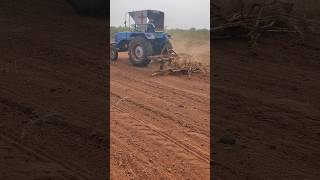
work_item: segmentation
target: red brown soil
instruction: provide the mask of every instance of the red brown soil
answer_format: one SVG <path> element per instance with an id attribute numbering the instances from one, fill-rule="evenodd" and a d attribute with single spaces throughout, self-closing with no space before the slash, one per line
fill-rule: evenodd
<path id="1" fill-rule="evenodd" d="M 139 68 L 132 66 L 129 62 L 127 53 L 121 53 L 117 62 L 111 65 L 110 83 L 111 113 L 110 133 L 111 137 L 111 179 L 130 179 L 128 178 L 140 179 L 209 179 L 210 175 L 210 166 L 209 162 L 210 156 L 210 84 L 208 75 L 200 74 L 195 74 L 189 79 L 185 76 L 151 76 L 152 72 L 160 67 L 156 64 L 151 64 L 146 68 Z"/>
<path id="2" fill-rule="evenodd" d="M 91 18 L 77 16 L 69 5 L 63 0 L 41 1 L 19 0 L 21 1 L 1 1 L 0 6 L 0 55 L 0 179 L 102 179 L 104 173 L 105 151 L 104 143 L 105 125 L 105 96 L 103 84 L 103 70 L 105 66 L 105 21 Z M 215 169 L 212 176 L 219 179 L 318 179 L 319 175 L 320 100 L 320 72 L 319 47 L 304 45 L 291 38 L 284 37 L 279 39 L 271 38 L 260 43 L 256 54 L 249 51 L 244 42 L 230 41 L 220 41 L 215 43 L 213 66 L 214 72 L 213 97 L 213 141 L 217 142 L 223 135 L 229 135 L 237 140 L 237 144 L 229 146 L 216 142 L 212 148 Z M 114 179 L 164 179 L 168 178 L 185 179 L 209 179 L 209 77 L 195 74 L 191 80 L 183 76 L 171 76 L 149 77 L 154 66 L 147 68 L 137 68 L 128 64 L 127 55 L 121 53 L 119 61 L 111 66 L 111 174 Z"/>
<path id="3" fill-rule="evenodd" d="M 27 0 L 18 1 L 0 1 L 0 21 L 1 25 L 0 32 L 0 111 L 0 179 L 67 179 L 103 179 L 105 161 L 104 157 L 105 151 L 104 141 L 106 114 L 107 110 L 102 109 L 106 106 L 105 94 L 103 84 L 103 71 L 105 67 L 106 25 L 105 21 L 87 17 L 81 17 L 75 14 L 72 8 L 63 0 L 44 1 L 40 0 L 31 1 Z"/>
<path id="4" fill-rule="evenodd" d="M 212 118 L 213 128 L 213 163 L 214 167 L 213 174 L 214 179 L 269 179 L 310 179 L 314 180 L 320 178 L 320 121 L 320 82 L 320 48 L 318 43 L 306 44 L 294 37 L 277 36 L 264 39 L 259 43 L 256 51 L 252 52 L 245 42 L 237 41 L 215 41 L 214 45 L 213 74 L 212 94 L 213 106 Z M 227 145 L 218 142 L 222 136 L 230 136 L 238 142 L 234 145 Z"/>

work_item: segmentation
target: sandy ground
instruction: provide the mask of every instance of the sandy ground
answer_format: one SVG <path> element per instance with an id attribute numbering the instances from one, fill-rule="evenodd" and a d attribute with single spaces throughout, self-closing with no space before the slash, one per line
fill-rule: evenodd
<path id="1" fill-rule="evenodd" d="M 129 62 L 127 53 L 121 53 L 117 62 L 111 65 L 110 83 L 111 113 L 111 178 L 118 179 L 127 179 L 131 178 L 142 179 L 209 179 L 210 171 L 209 158 L 210 160 L 210 131 L 209 127 L 210 123 L 210 84 L 208 75 L 194 75 L 190 80 L 185 76 L 161 76 L 151 77 L 152 71 L 156 70 L 159 66 L 155 64 L 151 64 L 146 68 L 139 68 L 132 66 Z"/>
<path id="2" fill-rule="evenodd" d="M 213 177 L 217 179 L 236 179 L 240 180 L 273 179 L 305 179 L 314 180 L 319 178 L 320 156 L 319 152 L 320 146 L 320 82 L 320 49 L 318 41 L 310 45 L 301 43 L 296 37 L 275 36 L 262 40 L 254 53 L 245 42 L 237 41 L 215 41 L 213 45 L 214 49 L 212 94 L 213 104 L 212 109 L 213 137 L 212 154 L 214 162 Z M 236 145 L 227 145 L 219 143 L 220 137 L 228 136 L 236 140 Z"/>

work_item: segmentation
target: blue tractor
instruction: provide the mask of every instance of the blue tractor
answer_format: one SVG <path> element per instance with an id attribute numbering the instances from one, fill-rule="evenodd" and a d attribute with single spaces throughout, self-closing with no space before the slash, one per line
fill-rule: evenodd
<path id="1" fill-rule="evenodd" d="M 115 41 L 111 43 L 110 48 L 110 61 L 116 61 L 118 57 L 118 52 L 128 52 L 129 58 L 133 65 L 142 67 L 147 65 L 151 62 L 150 57 L 165 54 L 173 47 L 170 41 L 171 36 L 164 32 L 164 13 L 160 11 L 154 10 L 145 10 L 141 11 L 134 11 L 128 13 L 129 17 L 129 31 L 125 32 L 119 32 L 115 34 Z M 131 19 L 133 18 L 134 24 L 130 24 Z M 127 13 L 126 18 L 127 20 Z M 126 20 L 125 25 L 126 27 Z"/>

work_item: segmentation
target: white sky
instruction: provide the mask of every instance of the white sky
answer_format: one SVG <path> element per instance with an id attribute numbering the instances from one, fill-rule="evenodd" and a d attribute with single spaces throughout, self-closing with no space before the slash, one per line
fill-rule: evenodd
<path id="1" fill-rule="evenodd" d="M 168 26 L 169 29 L 176 28 L 188 29 L 194 27 L 198 29 L 203 28 L 209 29 L 210 25 L 210 0 L 110 0 L 110 26 L 124 26 L 125 14 L 126 12 L 138 10 L 146 10 L 146 9 L 163 11 L 165 14 L 165 26 Z"/>

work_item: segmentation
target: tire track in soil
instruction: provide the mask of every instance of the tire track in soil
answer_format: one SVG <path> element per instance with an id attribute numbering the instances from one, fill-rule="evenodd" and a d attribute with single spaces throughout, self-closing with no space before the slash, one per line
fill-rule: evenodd
<path id="1" fill-rule="evenodd" d="M 56 174 L 60 177 L 55 179 L 102 179 L 104 174 L 105 143 L 104 138 L 105 101 L 103 89 L 103 69 L 107 63 L 104 59 L 106 54 L 105 47 L 107 43 L 105 42 L 106 22 L 101 19 L 77 15 L 67 1 L 63 0 L 46 1 L 38 0 L 30 1 L 22 0 L 13 2 L 7 1 L 1 3 L 1 37 L 0 52 L 1 56 L 0 65 L 0 123 L 12 131 L 6 133 L 6 137 L 11 136 L 22 146 L 36 152 L 40 149 L 42 155 L 48 155 L 44 159 L 50 158 L 52 162 L 58 166 L 59 171 L 53 171 L 49 176 L 42 173 L 42 166 L 47 164 L 39 164 L 31 162 L 26 162 L 17 169 L 0 170 L 0 174 L 8 174 L 12 171 L 18 171 L 22 177 L 16 179 L 32 179 L 34 174 L 24 171 L 24 166 L 31 169 L 36 174 L 41 175 L 40 179 L 48 179 Z M 4 166 L 10 163 L 20 163 L 13 153 L 11 159 L 3 159 L 0 164 Z M 18 147 L 11 145 L 13 150 L 22 151 Z M 60 176 L 60 172 L 66 172 L 64 177 Z M 61 161 L 66 164 L 58 164 L 55 160 Z M 20 132 L 27 126 L 25 133 Z"/>
<path id="2" fill-rule="evenodd" d="M 64 131 L 64 135 L 69 133 L 75 135 L 79 137 L 83 140 L 87 142 L 86 146 L 89 144 L 96 147 L 102 148 L 105 144 L 102 134 L 97 133 L 93 135 L 88 129 L 94 129 L 94 125 L 86 123 L 76 124 L 63 119 L 67 119 L 63 116 L 49 111 L 42 108 L 40 105 L 33 103 L 31 109 L 30 105 L 24 105 L 13 102 L 5 98 L 0 97 L 0 103 L 1 103 L 9 107 L 14 108 L 18 112 L 24 113 L 26 112 L 31 118 L 28 123 L 31 125 L 36 124 L 41 124 L 43 125 L 57 127 L 60 131 Z M 56 135 L 59 136 L 58 132 Z M 79 144 L 75 142 L 74 144 Z M 64 137 L 60 136 L 62 138 Z"/>
<path id="3" fill-rule="evenodd" d="M 180 143 L 173 141 L 156 128 L 150 126 L 149 124 L 145 126 L 145 123 L 137 121 L 138 120 L 130 115 L 128 119 L 120 120 L 122 118 L 117 118 L 118 120 L 114 126 L 111 126 L 113 129 L 120 126 L 122 131 L 125 131 L 120 134 L 118 129 L 113 131 L 111 134 L 111 141 L 113 145 L 115 142 L 117 147 L 121 147 L 121 150 L 128 149 L 128 151 L 135 155 L 135 157 L 141 157 L 134 161 L 134 163 L 140 164 L 141 167 L 147 169 L 148 172 L 157 171 L 158 173 L 153 179 L 157 179 L 157 175 L 166 179 L 170 178 L 171 179 L 183 179 L 186 177 L 193 178 L 205 177 L 206 173 L 202 172 L 202 174 L 200 174 L 193 169 L 198 168 L 198 169 L 205 168 L 209 168 L 204 162 L 205 160 L 201 157 L 192 155 L 189 153 L 191 150 L 189 146 L 189 151 L 188 153 Z M 183 165 L 181 161 L 188 165 L 183 167 L 185 172 L 186 173 L 180 174 L 176 174 L 172 175 L 171 172 L 167 172 L 167 166 L 171 167 L 174 163 L 173 167 L 178 171 Z M 138 168 L 133 171 L 139 178 L 145 177 L 143 172 Z M 123 136 L 128 136 L 128 133 L 132 135 L 130 142 L 124 142 L 120 140 L 123 139 Z M 116 109 L 118 113 L 123 114 L 124 111 Z M 164 161 L 163 157 L 167 157 L 171 160 Z M 150 173 L 147 177 L 152 179 Z M 121 139 L 114 142 L 116 138 Z M 114 151 L 113 156 L 118 153 Z M 114 158 L 111 158 L 111 161 L 114 162 Z M 189 174 L 192 170 L 194 174 Z M 149 159 L 152 159 L 151 164 Z M 153 166 L 154 163 L 157 166 Z M 163 148 L 158 148 L 161 146 Z M 192 151 L 196 153 L 196 151 Z"/>
<path id="4" fill-rule="evenodd" d="M 5 98 L 0 97 L 0 103 L 14 110 L 16 115 L 20 113 L 27 117 L 28 121 L 23 124 L 23 128 L 16 129 L 14 130 L 4 126 L 6 123 L 3 124 L 1 128 L 1 132 L 5 138 L 9 138 L 18 137 L 25 140 L 24 142 L 19 142 L 21 147 L 25 147 L 29 148 L 37 141 L 34 137 L 34 133 L 40 133 L 45 131 L 48 138 L 49 139 L 53 137 L 60 139 L 60 144 L 63 140 L 67 142 L 69 146 L 72 145 L 79 147 L 82 149 L 91 149 L 102 150 L 106 144 L 103 135 L 98 133 L 94 134 L 91 133 L 90 129 L 94 130 L 93 125 L 87 123 L 75 124 L 71 122 L 65 120 L 64 116 L 57 114 L 51 112 L 44 108 L 38 104 L 34 103 L 22 104 L 9 100 L 12 93 L 4 91 L 6 89 L 2 89 L 3 94 L 6 94 Z M 44 154 L 52 161 L 60 163 L 62 167 L 72 167 L 76 169 L 70 169 L 72 170 L 85 173 L 83 175 L 80 174 L 81 179 L 91 179 L 92 175 L 89 171 L 84 169 L 76 170 L 79 166 L 78 166 L 66 159 L 58 159 L 61 154 L 53 151 L 49 146 L 45 145 L 41 147 L 42 151 L 36 150 L 36 152 L 40 151 L 40 154 Z M 21 126 L 18 121 L 14 121 L 8 126 L 13 127 L 17 127 Z M 16 117 L 15 120 L 19 120 L 25 118 L 20 116 Z M 44 150 L 55 155 L 49 156 L 48 153 L 44 153 Z M 33 139 L 32 144 L 30 144 L 29 138 Z M 29 127 L 27 131 L 25 127 Z M 17 138 L 13 138 L 18 142 Z M 29 143 L 25 141 L 28 139 Z M 70 171 L 71 175 L 73 173 Z"/>
<path id="5" fill-rule="evenodd" d="M 170 89 L 170 87 L 162 84 L 156 83 L 156 86 L 151 85 L 149 84 L 154 84 L 150 81 L 142 80 L 143 81 L 132 80 L 126 76 L 123 77 L 119 76 L 115 73 L 114 77 L 117 77 L 117 79 L 111 79 L 111 97 L 116 96 L 119 98 L 124 98 L 128 95 L 132 96 L 133 100 L 127 99 L 130 103 L 145 109 L 146 111 L 150 111 L 156 114 L 158 113 L 164 117 L 172 120 L 173 121 L 177 121 L 181 124 L 182 121 L 185 121 L 189 118 L 188 115 L 184 115 L 184 113 L 188 114 L 192 114 L 196 113 L 203 116 L 208 118 L 208 114 L 210 113 L 209 106 L 209 95 L 206 95 L 206 98 L 203 98 L 199 101 L 193 97 L 202 97 L 198 95 L 189 96 L 193 93 L 187 93 L 184 91 L 180 91 L 173 93 L 176 89 Z M 181 108 L 177 111 L 171 107 L 175 108 L 174 105 L 178 106 L 185 106 L 185 108 Z M 138 76 L 136 79 L 147 79 Z M 180 118 L 173 118 L 177 116 L 180 116 Z M 130 81 L 126 82 L 128 78 Z M 142 83 L 135 83 L 137 82 L 144 82 Z M 121 81 L 117 80 L 121 78 Z M 199 129 L 193 129 L 199 131 Z M 141 95 L 144 93 L 143 97 Z M 144 98 L 139 98 L 139 96 Z M 207 129 L 204 130 L 205 133 Z M 207 128 L 206 125 L 204 128 Z M 141 103 L 137 103 L 140 101 Z M 152 102 L 155 101 L 155 103 Z"/>
<path id="6" fill-rule="evenodd" d="M 148 83 L 141 83 L 141 85 L 138 81 L 135 85 L 130 84 L 126 84 L 123 88 L 127 90 L 129 89 L 134 90 L 134 91 L 147 94 L 158 99 L 162 99 L 164 101 L 169 102 L 172 104 L 183 104 L 186 106 L 193 106 L 195 105 L 194 101 L 195 99 L 194 97 L 198 95 L 191 96 L 187 96 L 189 95 L 181 96 L 177 94 L 179 93 L 171 93 L 173 92 L 169 91 L 166 93 L 162 93 L 156 92 L 162 89 L 157 87 L 153 86 L 152 86 Z M 200 104 L 195 107 L 194 108 L 203 113 L 210 113 L 204 108 L 207 107 L 206 102 L 208 102 L 208 98 L 196 102 Z M 117 86 L 123 86 L 121 82 L 122 81 L 118 81 L 114 80 L 115 81 L 112 81 L 111 86 L 115 86 L 113 84 L 117 83 Z M 143 87 L 145 86 L 149 86 L 148 91 L 144 88 L 140 88 L 138 87 Z M 185 101 L 180 97 L 182 97 L 185 99 L 191 99 L 187 101 Z"/>
<path id="7" fill-rule="evenodd" d="M 112 65 L 110 75 L 111 133 L 111 161 L 112 165 L 111 170 L 112 177 L 122 176 L 125 169 L 120 168 L 117 154 L 124 151 L 124 149 L 129 149 L 127 155 L 134 165 L 136 162 L 140 166 L 147 166 L 146 170 L 133 169 L 132 176 L 127 177 L 149 178 L 180 179 L 190 178 L 193 179 L 207 179 L 210 175 L 209 169 L 210 165 L 209 144 L 209 109 L 210 99 L 208 82 L 195 75 L 193 79 L 187 81 L 180 77 L 168 76 L 154 77 L 150 77 L 152 67 L 151 68 L 136 68 L 121 61 L 127 61 L 126 57 L 120 55 L 117 63 Z M 156 163 L 157 166 L 150 166 L 149 158 L 152 158 L 152 164 Z M 112 174 L 113 170 L 121 174 Z M 167 169 L 167 164 L 174 165 Z M 136 155 L 130 158 L 130 154 Z"/>
<path id="8" fill-rule="evenodd" d="M 148 101 L 144 101 L 140 100 L 140 102 L 134 100 L 138 98 L 131 98 L 131 97 L 126 99 L 122 106 L 120 103 L 122 108 L 126 108 L 127 110 L 134 109 L 134 111 L 129 112 L 135 114 L 140 113 L 144 118 L 144 119 L 151 123 L 158 124 L 156 125 L 160 127 L 175 128 L 183 128 L 183 130 L 177 130 L 177 132 L 182 132 L 181 137 L 190 136 L 194 136 L 194 133 L 203 136 L 207 139 L 210 137 L 207 131 L 206 126 L 200 126 L 196 123 L 190 123 L 190 118 L 192 121 L 193 117 L 187 112 L 181 111 L 181 113 L 171 113 L 171 110 L 166 110 L 166 106 L 162 107 L 163 106 L 156 107 L 157 104 L 153 105 L 149 103 L 148 107 Z M 119 99 L 120 95 L 112 93 Z M 202 119 L 199 115 L 197 118 Z M 120 98 L 117 102 L 121 100 Z M 161 102 L 157 101 L 159 104 Z M 209 142 L 204 142 L 207 143 Z"/>
<path id="9" fill-rule="evenodd" d="M 10 97 L 18 97 L 24 99 L 24 97 L 21 97 L 11 92 L 10 89 L 4 88 L 2 88 L 1 93 L 7 98 L 0 97 L 0 103 L 12 108 L 17 108 L 16 110 L 21 112 L 28 111 L 29 115 L 31 115 L 33 121 L 37 121 L 50 124 L 52 125 L 59 126 L 66 128 L 69 128 L 70 132 L 78 132 L 75 134 L 79 134 L 82 130 L 89 129 L 94 129 L 94 125 L 91 123 L 87 121 L 83 121 L 79 122 L 76 124 L 72 122 L 68 121 L 64 121 L 64 116 L 70 116 L 73 114 L 66 114 L 64 113 L 63 115 L 55 113 L 51 110 L 49 110 L 45 108 L 38 103 L 25 100 L 27 104 L 20 104 L 16 102 L 9 100 Z M 88 135 L 90 133 L 87 133 L 87 137 Z"/>
<path id="10" fill-rule="evenodd" d="M 14 131 L 7 128 L 8 127 L 0 126 L 1 129 L 0 134 L 0 138 L 8 143 L 13 145 L 19 149 L 26 152 L 30 155 L 37 158 L 38 159 L 44 161 L 57 163 L 63 170 L 67 172 L 69 177 L 73 177 L 73 179 L 85 180 L 89 180 L 90 179 L 89 172 L 85 170 L 80 168 L 75 164 L 69 163 L 63 160 L 60 160 L 49 155 L 38 149 L 32 148 L 32 147 L 21 142 L 15 138 L 17 136 L 14 136 Z"/>
<path id="11" fill-rule="evenodd" d="M 156 94 L 160 94 L 155 92 L 161 91 L 166 93 L 163 94 L 168 94 L 168 97 L 178 98 L 183 99 L 188 98 L 186 99 L 190 99 L 191 102 L 196 102 L 201 103 L 208 102 L 208 95 L 192 92 L 194 91 L 186 90 L 187 89 L 182 90 L 178 88 L 173 88 L 172 86 L 161 84 L 158 82 L 154 81 L 142 80 L 137 80 L 140 79 L 145 79 L 145 76 L 137 75 L 139 77 L 133 78 L 129 75 L 122 72 L 120 73 L 114 73 L 114 75 L 112 75 L 117 77 L 117 79 L 121 79 L 121 82 L 120 80 L 112 79 L 112 82 L 115 82 L 124 84 L 125 82 L 136 83 L 136 85 L 134 86 L 130 86 L 130 84 L 125 84 L 133 88 L 138 89 L 144 89 L 138 87 L 148 87 L 147 90 L 155 93 Z M 147 73 L 151 73 L 149 72 L 144 72 Z"/>
<path id="12" fill-rule="evenodd" d="M 180 120 L 178 119 L 187 119 L 187 118 L 180 114 L 178 116 L 166 113 L 162 111 L 158 108 L 156 108 L 152 106 L 145 106 L 144 104 L 136 102 L 136 101 L 128 99 L 127 98 L 124 106 L 120 104 L 121 108 L 126 110 L 130 113 L 135 114 L 140 114 L 147 122 L 152 123 L 158 126 L 159 127 L 171 129 L 174 128 L 181 128 L 172 133 L 178 135 L 181 137 L 198 138 L 199 142 L 197 143 L 208 143 L 209 135 L 207 131 L 205 131 L 205 127 L 197 127 L 196 128 L 194 124 L 188 124 L 188 121 Z M 118 102 L 121 100 L 119 95 L 115 96 L 118 97 Z M 198 137 L 193 136 L 197 133 Z M 130 109 L 134 109 L 135 110 L 130 110 Z"/>
<path id="13" fill-rule="evenodd" d="M 129 113 L 128 116 L 132 118 L 134 120 L 140 123 L 140 125 L 134 125 L 134 123 L 130 122 L 127 123 L 133 123 L 130 125 L 137 127 L 138 127 L 141 132 L 148 131 L 148 132 L 145 132 L 145 134 L 152 135 L 158 134 L 155 136 L 160 136 L 162 137 L 168 141 L 193 155 L 199 159 L 205 162 L 209 162 L 209 158 L 208 154 L 204 154 L 204 153 L 195 148 L 190 145 L 185 144 L 174 138 L 165 133 L 165 132 L 158 130 L 159 128 L 152 125 L 140 119 L 135 118 L 134 116 Z M 127 113 L 127 111 L 118 107 L 113 106 L 113 107 L 123 113 Z M 150 130 L 154 132 L 155 133 L 148 133 Z M 142 128 L 140 128 L 140 127 L 144 127 Z"/>

